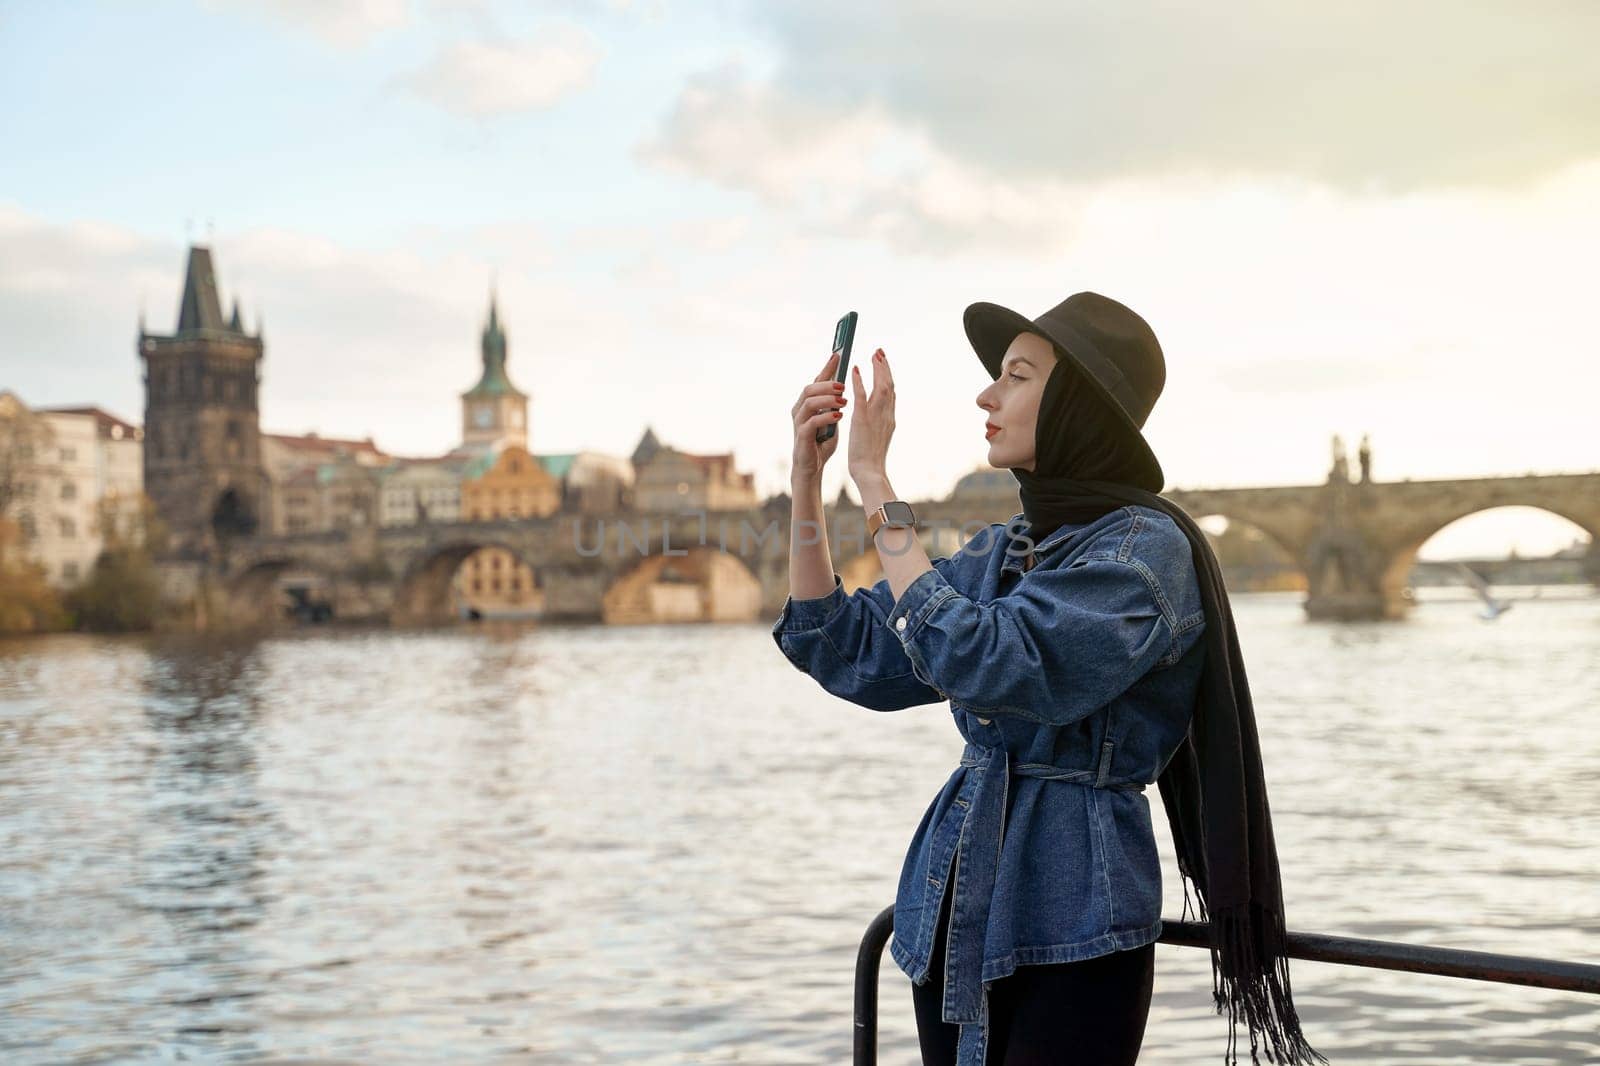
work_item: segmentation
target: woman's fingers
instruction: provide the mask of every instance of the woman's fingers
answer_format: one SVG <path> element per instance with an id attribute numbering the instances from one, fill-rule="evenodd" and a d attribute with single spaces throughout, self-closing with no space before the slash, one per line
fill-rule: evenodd
<path id="1" fill-rule="evenodd" d="M 841 392 L 834 385 L 831 378 L 829 380 L 810 383 L 805 386 L 802 391 L 802 397 L 821 395 L 833 395 Z"/>
<path id="2" fill-rule="evenodd" d="M 815 381 L 807 386 L 800 390 L 800 397 L 795 404 L 795 410 L 800 410 L 800 405 L 813 397 L 820 395 L 830 396 L 843 394 L 839 389 L 835 389 L 832 379 L 826 381 Z"/>
<path id="3" fill-rule="evenodd" d="M 808 418 L 819 411 L 831 410 L 845 405 L 847 398 L 835 395 L 831 389 L 804 397 L 796 406 L 795 411 L 797 418 Z"/>
<path id="4" fill-rule="evenodd" d="M 825 409 L 812 415 L 801 423 L 801 429 L 817 428 L 830 422 L 838 420 L 842 415 L 842 411 L 831 409 Z"/>
<path id="5" fill-rule="evenodd" d="M 874 370 L 874 395 L 876 396 L 879 389 L 883 389 L 887 395 L 892 395 L 894 388 L 893 376 L 888 364 L 888 359 L 880 347 L 874 354 L 873 362 Z"/>
<path id="6" fill-rule="evenodd" d="M 841 390 L 834 389 L 831 380 L 809 383 L 803 389 L 801 395 L 794 408 L 796 415 L 808 404 L 819 399 L 826 402 L 831 403 L 843 398 Z"/>
<path id="7" fill-rule="evenodd" d="M 831 352 L 815 379 L 814 382 L 822 382 L 831 378 L 839 356 L 839 352 Z"/>
<path id="8" fill-rule="evenodd" d="M 840 357 L 839 352 L 831 352 L 813 381 L 805 385 L 793 409 L 797 432 L 809 431 L 814 432 L 822 426 L 842 418 L 842 409 L 849 402 L 842 387 L 836 387 L 833 376 Z"/>
<path id="9" fill-rule="evenodd" d="M 847 402 L 847 398 L 830 394 L 808 397 L 802 407 L 810 413 L 820 409 L 829 409 L 843 405 Z"/>

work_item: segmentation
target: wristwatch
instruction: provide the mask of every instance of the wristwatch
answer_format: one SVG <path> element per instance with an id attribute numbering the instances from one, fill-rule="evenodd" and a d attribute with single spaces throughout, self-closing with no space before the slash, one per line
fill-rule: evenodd
<path id="1" fill-rule="evenodd" d="M 883 503 L 868 515 L 866 526 L 869 540 L 874 539 L 877 531 L 884 526 L 899 528 L 914 528 L 916 524 L 916 515 L 908 502 L 901 500 L 890 500 Z"/>

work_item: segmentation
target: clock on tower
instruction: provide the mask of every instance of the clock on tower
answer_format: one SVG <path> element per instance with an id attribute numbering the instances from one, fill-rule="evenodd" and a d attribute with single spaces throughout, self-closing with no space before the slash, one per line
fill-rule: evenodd
<path id="1" fill-rule="evenodd" d="M 479 382 L 461 395 L 463 444 L 474 447 L 514 444 L 526 447 L 527 396 L 512 384 L 506 373 L 507 338 L 500 323 L 496 304 L 491 296 L 488 320 L 483 331 L 481 348 L 483 369 Z"/>

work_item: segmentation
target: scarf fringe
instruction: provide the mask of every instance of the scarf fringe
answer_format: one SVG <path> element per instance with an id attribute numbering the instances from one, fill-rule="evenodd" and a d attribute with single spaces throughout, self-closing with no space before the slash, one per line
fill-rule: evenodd
<path id="1" fill-rule="evenodd" d="M 1200 919 L 1210 924 L 1213 945 L 1211 951 L 1214 1007 L 1219 1015 L 1227 1008 L 1229 1035 L 1224 1063 L 1233 1066 L 1237 1061 L 1237 1025 L 1241 1014 L 1247 1026 L 1252 1064 L 1259 1066 L 1258 1052 L 1280 1066 L 1310 1066 L 1314 1063 L 1328 1064 L 1328 1060 L 1311 1046 L 1302 1032 L 1292 997 L 1282 915 L 1249 902 L 1207 912 L 1202 894 L 1198 891 Z M 1187 915 L 1189 874 L 1182 874 Z M 1263 956 L 1274 960 L 1262 973 Z M 1261 943 L 1255 943 L 1251 935 L 1252 929 Z"/>

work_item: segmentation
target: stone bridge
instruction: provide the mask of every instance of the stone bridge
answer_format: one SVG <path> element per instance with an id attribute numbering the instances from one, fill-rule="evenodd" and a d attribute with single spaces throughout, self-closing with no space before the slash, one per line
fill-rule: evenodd
<path id="1" fill-rule="evenodd" d="M 321 576 L 340 618 L 385 619 L 397 625 L 432 624 L 453 619 L 450 585 L 460 563 L 485 546 L 506 549 L 530 566 L 543 601 L 541 616 L 551 620 L 663 621 L 653 590 L 665 583 L 694 590 L 687 611 L 682 597 L 674 597 L 674 614 L 703 621 L 743 620 L 776 615 L 787 597 L 790 515 L 787 497 L 766 508 L 673 513 L 621 512 L 455 523 L 437 523 L 239 540 L 229 545 L 207 577 L 223 591 L 224 609 L 234 623 L 260 622 L 280 612 L 274 593 L 279 578 L 289 572 Z M 832 505 L 823 511 L 835 565 L 849 586 L 882 578 L 876 553 L 866 539 L 864 518 L 858 505 Z M 924 530 L 924 542 L 933 554 L 951 554 L 962 544 L 957 532 L 964 524 L 969 534 L 1014 513 L 993 517 L 947 501 L 916 503 L 920 515 L 935 527 Z"/>
<path id="2" fill-rule="evenodd" d="M 1420 547 L 1446 525 L 1477 512 L 1505 506 L 1532 507 L 1559 515 L 1584 529 L 1592 540 L 1583 566 L 1591 581 L 1600 584 L 1600 472 L 1431 481 L 1367 482 L 1330 481 L 1321 485 L 1275 487 L 1173 490 L 1164 494 L 1197 519 L 1216 514 L 1257 528 L 1274 541 L 1305 573 L 1309 590 L 1304 605 L 1309 617 L 1347 620 L 1403 618 L 1411 603 L 1405 584 Z"/>
<path id="3" fill-rule="evenodd" d="M 395 624 L 431 624 L 452 619 L 450 583 L 459 564 L 479 548 L 497 546 L 513 552 L 532 569 L 548 620 L 662 621 L 658 589 L 671 584 L 674 618 L 710 621 L 776 617 L 788 593 L 789 509 L 786 496 L 758 509 L 678 513 L 558 514 L 539 519 L 385 527 L 233 542 L 206 574 L 233 622 L 264 621 L 278 613 L 276 582 L 288 570 L 322 575 L 340 617 L 385 620 Z M 1567 518 L 1590 533 L 1586 572 L 1600 584 L 1600 473 L 1432 481 L 1368 482 L 1253 488 L 1173 489 L 1164 494 L 1197 519 L 1217 514 L 1259 529 L 1300 566 L 1307 578 L 1306 612 L 1314 619 L 1389 619 L 1403 617 L 1411 603 L 1404 584 L 1419 547 L 1443 526 L 1478 511 L 1512 505 L 1539 508 Z M 1005 521 L 1022 508 L 1014 498 L 915 502 L 930 556 L 949 555 L 986 523 Z M 834 564 L 848 588 L 883 577 L 858 505 L 834 503 L 824 509 Z"/>

